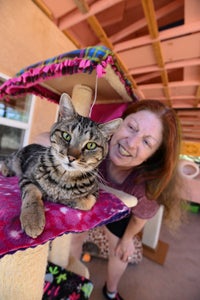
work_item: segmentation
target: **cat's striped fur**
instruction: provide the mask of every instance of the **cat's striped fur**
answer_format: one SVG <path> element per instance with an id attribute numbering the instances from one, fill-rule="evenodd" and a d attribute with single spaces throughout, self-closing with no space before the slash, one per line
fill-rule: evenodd
<path id="1" fill-rule="evenodd" d="M 98 192 L 98 188 L 97 175 L 98 171 L 97 167 L 107 154 L 108 150 L 108 142 L 111 136 L 121 123 L 121 119 L 117 119 L 103 124 L 98 124 L 90 119 L 79 115 L 75 110 L 72 104 L 71 99 L 67 94 L 63 94 L 60 100 L 58 121 L 52 127 L 50 134 L 50 147 L 45 147 L 38 144 L 31 144 L 19 150 L 5 160 L 1 167 L 1 171 L 4 176 L 11 176 L 16 175 L 20 177 L 19 184 L 21 191 L 22 203 L 20 219 L 22 227 L 28 235 L 34 238 L 41 234 L 45 225 L 45 217 L 43 199 L 47 199 L 51 201 L 64 204 L 74 208 L 85 210 L 90 210 L 95 203 Z"/>

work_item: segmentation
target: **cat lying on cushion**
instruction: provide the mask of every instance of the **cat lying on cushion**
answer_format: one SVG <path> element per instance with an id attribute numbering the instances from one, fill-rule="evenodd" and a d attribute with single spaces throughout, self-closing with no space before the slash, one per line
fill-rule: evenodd
<path id="1" fill-rule="evenodd" d="M 20 218 L 21 226 L 30 237 L 35 238 L 42 233 L 45 225 L 45 215 L 43 199 L 58 203 L 61 203 L 73 208 L 84 210 L 90 210 L 95 203 L 98 195 L 98 166 L 108 153 L 108 142 L 111 136 L 123 121 L 119 118 L 104 124 L 99 124 L 86 117 L 79 115 L 74 108 L 70 97 L 66 94 L 62 94 L 60 99 L 58 120 L 52 127 L 50 133 L 50 146 L 46 147 L 38 144 L 31 144 L 17 151 L 7 158 L 2 164 L 1 171 L 4 176 L 13 176 L 15 175 L 19 177 L 19 184 L 21 191 L 22 202 Z"/>

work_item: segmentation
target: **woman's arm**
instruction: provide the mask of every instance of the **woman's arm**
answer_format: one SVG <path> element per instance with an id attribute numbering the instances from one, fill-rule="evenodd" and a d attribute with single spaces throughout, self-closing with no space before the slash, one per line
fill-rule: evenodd
<path id="1" fill-rule="evenodd" d="M 147 221 L 147 220 L 139 218 L 133 215 L 132 215 L 130 219 L 129 223 L 124 234 L 122 238 L 125 239 L 133 239 L 133 237 L 141 231 Z"/>
<path id="2" fill-rule="evenodd" d="M 112 188 L 99 182 L 99 188 L 105 191 L 114 195 L 122 201 L 127 207 L 131 207 L 131 208 L 137 205 L 138 202 L 136 197 L 127 193 L 123 192 L 123 191 Z"/>
<path id="3" fill-rule="evenodd" d="M 131 257 L 134 251 L 133 237 L 141 231 L 147 221 L 148 220 L 141 219 L 132 215 L 132 217 L 130 219 L 129 223 L 123 236 L 119 241 L 116 247 L 115 251 L 115 255 L 119 257 L 122 261 L 127 262 L 130 255 Z"/>

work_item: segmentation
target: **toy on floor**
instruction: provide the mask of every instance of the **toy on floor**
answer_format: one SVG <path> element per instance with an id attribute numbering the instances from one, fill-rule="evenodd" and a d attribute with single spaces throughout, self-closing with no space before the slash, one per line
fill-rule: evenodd
<path id="1" fill-rule="evenodd" d="M 97 227 L 88 231 L 88 234 L 83 244 L 82 249 L 82 261 L 85 262 L 89 262 L 92 258 L 93 257 L 97 257 L 107 259 L 109 255 L 109 252 L 108 239 L 106 235 L 106 232 L 103 226 L 101 227 Z M 143 252 L 142 243 L 139 237 L 133 237 L 133 241 L 135 249 L 134 254 L 133 252 L 132 257 L 129 261 L 129 263 L 133 264 L 137 264 L 142 261 L 143 256 Z"/>

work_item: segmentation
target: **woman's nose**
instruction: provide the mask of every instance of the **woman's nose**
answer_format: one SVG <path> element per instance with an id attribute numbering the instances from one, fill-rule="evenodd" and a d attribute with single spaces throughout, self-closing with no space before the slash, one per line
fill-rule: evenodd
<path id="1" fill-rule="evenodd" d="M 139 136 L 135 136 L 137 135 L 133 136 L 130 136 L 128 139 L 128 144 L 130 148 L 134 148 L 138 146 L 140 141 L 140 140 Z"/>

